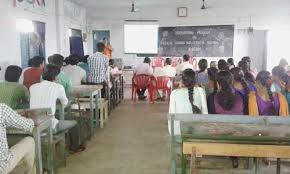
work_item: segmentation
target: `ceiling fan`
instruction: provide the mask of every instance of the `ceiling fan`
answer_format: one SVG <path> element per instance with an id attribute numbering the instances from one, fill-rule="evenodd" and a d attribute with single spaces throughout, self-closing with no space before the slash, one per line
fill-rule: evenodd
<path id="1" fill-rule="evenodd" d="M 135 12 L 139 12 L 141 10 L 137 8 L 136 9 L 135 2 L 136 1 L 132 1 L 131 8 L 130 12 L 135 13 Z"/>

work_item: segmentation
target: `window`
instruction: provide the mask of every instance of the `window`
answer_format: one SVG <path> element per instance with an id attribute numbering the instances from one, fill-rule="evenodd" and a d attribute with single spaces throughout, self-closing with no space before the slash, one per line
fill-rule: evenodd
<path id="1" fill-rule="evenodd" d="M 125 24 L 124 26 L 125 44 L 124 48 L 125 53 L 148 54 L 157 54 L 158 52 L 158 25 L 154 24 Z"/>

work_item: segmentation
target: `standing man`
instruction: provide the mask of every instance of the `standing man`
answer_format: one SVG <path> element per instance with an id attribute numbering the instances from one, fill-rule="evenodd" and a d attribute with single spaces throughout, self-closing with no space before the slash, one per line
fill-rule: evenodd
<path id="1" fill-rule="evenodd" d="M 87 76 L 87 82 L 91 84 L 101 84 L 104 86 L 102 90 L 102 96 L 104 96 L 106 91 L 105 90 L 107 85 L 108 79 L 108 75 L 109 59 L 104 53 L 105 47 L 104 43 L 99 42 L 98 44 L 97 42 L 97 52 L 90 56 L 87 61 L 88 61 L 88 65 L 89 69 Z"/>

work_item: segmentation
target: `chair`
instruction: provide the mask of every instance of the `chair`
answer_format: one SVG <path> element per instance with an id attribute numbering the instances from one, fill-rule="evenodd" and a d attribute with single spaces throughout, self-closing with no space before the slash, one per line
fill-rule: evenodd
<path id="1" fill-rule="evenodd" d="M 169 101 L 170 96 L 171 92 L 171 85 L 168 84 L 172 81 L 171 80 L 170 77 L 165 76 L 161 76 L 159 77 L 158 77 L 152 82 L 153 86 L 152 84 L 153 88 L 153 93 L 154 95 L 152 96 L 155 96 L 155 93 L 159 91 L 158 90 L 166 91 L 167 95 L 167 100 Z"/>
<path id="2" fill-rule="evenodd" d="M 135 75 L 132 79 L 132 99 L 134 104 L 136 103 L 137 91 L 139 89 L 147 89 L 148 91 L 149 97 L 149 101 L 150 103 L 153 102 L 152 85 L 152 79 L 154 79 L 154 77 L 153 76 L 145 75 Z"/>

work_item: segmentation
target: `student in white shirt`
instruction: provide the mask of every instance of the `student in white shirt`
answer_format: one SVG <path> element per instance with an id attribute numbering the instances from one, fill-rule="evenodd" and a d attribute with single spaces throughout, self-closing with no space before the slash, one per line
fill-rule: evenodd
<path id="1" fill-rule="evenodd" d="M 167 76 L 171 78 L 175 77 L 176 75 L 176 70 L 173 66 L 172 68 L 172 64 L 171 66 L 172 62 L 171 58 L 166 58 L 165 63 L 165 67 L 164 65 L 163 69 L 165 76 Z"/>
<path id="2" fill-rule="evenodd" d="M 65 106 L 68 104 L 68 99 L 66 95 L 64 87 L 56 82 L 56 78 L 60 72 L 60 68 L 52 64 L 48 64 L 42 77 L 43 81 L 35 84 L 30 87 L 30 108 L 32 109 L 51 108 L 52 115 L 55 115 L 56 109 L 56 103 L 58 99 L 62 105 Z M 65 130 L 69 130 L 71 150 L 76 152 L 86 149 L 81 145 L 79 143 L 79 129 L 76 121 L 57 120 L 54 116 L 53 120 L 53 124 L 54 132 L 60 132 Z"/>
<path id="3" fill-rule="evenodd" d="M 86 81 L 86 74 L 85 70 L 84 70 L 79 66 L 78 65 L 80 58 L 78 55 L 70 55 L 67 59 L 66 57 L 66 62 L 68 65 L 64 67 L 63 68 L 63 72 L 67 74 L 72 80 L 72 85 L 74 86 L 81 85 L 81 83 Z"/>
<path id="4" fill-rule="evenodd" d="M 177 75 L 181 75 L 184 70 L 187 69 L 192 69 L 193 71 L 193 65 L 189 63 L 190 57 L 189 55 L 184 55 L 183 57 L 183 61 L 180 65 L 179 64 L 176 68 Z"/>
<path id="5" fill-rule="evenodd" d="M 182 76 L 182 81 L 181 88 L 179 89 L 174 90 L 171 94 L 170 98 L 169 113 L 172 114 L 208 114 L 208 110 L 207 106 L 206 95 L 204 89 L 200 87 L 196 87 L 195 84 L 195 73 L 192 69 L 187 69 L 183 71 Z M 174 124 L 175 134 L 180 134 L 180 126 L 179 122 L 175 122 Z M 169 132 L 170 130 L 170 123 L 169 125 Z"/>

